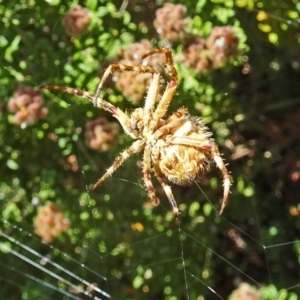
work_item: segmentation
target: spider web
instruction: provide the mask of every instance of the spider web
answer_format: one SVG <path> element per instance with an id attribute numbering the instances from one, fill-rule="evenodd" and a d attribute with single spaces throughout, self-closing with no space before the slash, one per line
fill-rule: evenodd
<path id="1" fill-rule="evenodd" d="M 1 252 L 10 257 L 14 257 L 15 264 L 10 260 L 2 259 L 0 263 L 4 275 L 0 275 L 2 288 L 0 294 L 9 296 L 9 289 L 23 289 L 23 298 L 53 299 L 56 295 L 59 299 L 119 299 L 120 295 L 124 295 L 123 299 L 138 299 L 147 297 L 147 293 L 157 285 L 161 285 L 161 294 L 156 295 L 157 299 L 180 299 L 174 291 L 178 292 L 179 285 L 183 299 L 228 299 L 229 293 L 223 295 L 227 285 L 232 286 L 232 280 L 237 287 L 240 282 L 246 282 L 258 288 L 280 281 L 285 282 L 283 277 L 287 270 L 295 273 L 294 282 L 288 281 L 285 285 L 276 287 L 300 294 L 300 282 L 296 275 L 299 262 L 294 248 L 299 242 L 295 236 L 280 230 L 276 224 L 272 225 L 272 220 L 264 220 L 256 202 L 264 200 L 248 196 L 249 203 L 229 203 L 227 210 L 234 210 L 235 205 L 245 205 L 244 216 L 227 215 L 225 210 L 224 216 L 217 216 L 218 202 L 197 186 L 199 198 L 206 198 L 201 203 L 203 214 L 199 213 L 199 208 L 196 204 L 188 213 L 193 216 L 191 223 L 187 226 L 184 215 L 180 222 L 161 220 L 142 224 L 138 221 L 144 192 L 136 166 L 137 160 L 127 161 L 123 168 L 134 170 L 131 178 L 122 175 L 122 170 L 114 175 L 102 188 L 109 190 L 116 186 L 120 189 L 116 205 L 117 212 L 107 216 L 102 222 L 93 221 L 94 226 L 103 227 L 103 235 L 72 241 L 72 246 L 68 244 L 61 244 L 59 240 L 53 245 L 44 244 L 33 232 L 31 223 L 14 224 L 2 219 L 1 244 Z M 83 219 L 85 209 L 94 208 L 88 202 L 93 200 L 93 196 L 89 194 L 87 187 L 95 181 L 88 177 L 83 161 L 84 153 L 79 143 L 77 149 L 79 160 L 81 190 L 87 195 L 82 205 Z M 137 207 L 133 212 L 134 222 L 124 223 L 122 216 L 122 206 Z M 153 209 L 163 213 L 169 210 L 168 202 L 162 197 L 160 206 Z M 116 237 L 105 236 L 106 226 L 113 226 L 116 230 Z M 130 193 L 133 200 L 130 204 L 122 200 L 121 193 Z M 231 278 L 219 278 L 218 271 L 227 270 Z M 247 174 L 248 167 L 245 163 L 243 178 L 246 183 L 251 181 Z M 215 232 L 214 240 L 208 240 L 206 232 Z M 282 214 L 281 222 L 289 222 L 290 216 Z M 65 113 L 72 119 L 75 112 L 71 109 Z M 66 96 L 70 107 L 78 105 Z M 179 204 L 184 207 L 184 199 L 176 197 Z M 99 209 L 107 204 L 103 202 L 96 205 Z M 295 256 L 285 257 L 284 254 L 294 252 Z M 212 265 L 217 266 L 214 273 L 210 274 Z M 238 188 L 235 184 L 232 188 L 232 195 Z M 250 272 L 246 264 L 252 264 L 253 268 Z M 274 290 L 274 297 L 269 299 L 280 299 Z M 78 228 L 75 230 L 88 231 L 88 228 Z M 240 263 L 236 264 L 236 256 L 240 257 Z M 266 205 L 265 210 L 272 209 L 271 205 Z M 276 23 L 278 17 L 270 15 Z M 222 240 L 224 247 L 215 241 Z M 131 191 L 132 186 L 137 187 L 137 191 Z M 266 237 L 266 225 L 270 229 Z M 269 281 L 261 281 L 267 276 Z M 87 256 L 89 264 L 84 263 Z M 147 255 L 150 251 L 156 255 Z M 211 282 L 218 282 L 217 287 Z M 280 262 L 283 257 L 286 263 Z M 133 280 L 130 284 L 125 280 Z M 139 290 L 138 297 L 135 291 Z M 24 290 L 25 280 L 27 285 Z M 282 269 L 285 264 L 286 270 Z"/>

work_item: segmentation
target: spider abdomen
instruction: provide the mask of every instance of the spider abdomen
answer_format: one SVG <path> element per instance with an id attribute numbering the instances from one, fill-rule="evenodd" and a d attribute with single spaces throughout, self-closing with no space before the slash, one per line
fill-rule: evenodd
<path id="1" fill-rule="evenodd" d="M 196 180 L 204 173 L 210 169 L 211 161 L 211 156 L 209 151 L 199 148 L 191 146 L 183 145 L 169 145 L 162 149 L 161 150 L 159 162 L 159 166 L 162 172 L 169 181 L 178 185 L 191 185 Z"/>
<path id="2" fill-rule="evenodd" d="M 164 175 L 169 181 L 178 185 L 190 185 L 202 175 L 209 170 L 213 160 L 212 155 L 212 146 L 214 145 L 214 141 L 210 138 L 211 134 L 201 120 L 190 116 L 185 108 L 181 108 L 171 117 L 167 121 L 167 125 L 170 129 L 167 136 L 164 137 L 164 142 L 160 141 L 158 165 Z"/>

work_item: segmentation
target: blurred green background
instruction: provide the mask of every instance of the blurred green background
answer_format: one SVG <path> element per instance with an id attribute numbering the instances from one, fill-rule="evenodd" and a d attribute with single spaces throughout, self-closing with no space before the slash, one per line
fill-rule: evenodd
<path id="1" fill-rule="evenodd" d="M 1 168 L 0 197 L 1 224 L 0 231 L 0 299 L 110 299 L 178 299 L 298 299 L 299 287 L 300 223 L 299 219 L 300 183 L 300 52 L 299 1 L 189 0 L 185 2 L 187 23 L 179 39 L 169 40 L 162 36 L 153 24 L 157 17 L 156 11 L 165 5 L 164 1 L 141 0 L 95 1 L 5 1 L 0 1 L 0 164 Z M 56 91 L 44 90 L 40 95 L 37 88 L 43 84 L 70 86 L 94 92 L 104 70 L 112 62 L 120 62 L 125 51 L 130 54 L 131 44 L 143 41 L 154 48 L 166 46 L 172 48 L 180 80 L 178 90 L 169 108 L 170 113 L 182 106 L 187 107 L 191 115 L 200 116 L 211 130 L 231 173 L 233 180 L 229 202 L 222 217 L 217 214 L 222 196 L 222 179 L 216 167 L 191 187 L 172 186 L 173 191 L 182 214 L 179 225 L 175 221 L 164 193 L 154 177 L 153 181 L 161 204 L 153 208 L 147 199 L 140 167 L 142 155 L 134 156 L 94 192 L 88 194 L 88 187 L 102 175 L 120 152 L 133 141 L 121 131 L 105 152 L 91 149 L 86 141 L 87 122 L 102 117 L 110 124 L 117 121 L 106 112 L 77 97 Z M 222 65 L 212 68 L 212 61 L 200 72 L 187 65 L 184 56 L 188 40 L 197 37 L 207 39 L 216 26 L 232 26 L 238 38 L 238 49 Z M 103 89 L 103 98 L 126 111 L 143 105 L 143 101 L 133 101 L 114 86 L 122 78 L 113 76 Z M 84 22 L 77 27 L 64 18 L 74 4 L 82 5 Z M 51 223 L 49 228 L 53 228 L 56 221 L 46 219 L 49 212 L 65 225 L 66 230 L 58 229 L 50 238 L 47 225 L 37 236 L 37 224 Z M 26 118 L 30 112 L 20 86 L 34 89 L 27 93 L 40 104 L 31 108 L 36 117 L 34 121 Z M 253 287 L 250 293 L 243 292 L 238 296 L 231 294 L 244 281 Z M 133 90 L 141 88 L 141 83 L 128 80 Z M 48 208 L 42 212 L 38 223 L 38 211 L 43 207 Z M 93 291 L 92 284 L 100 289 Z"/>

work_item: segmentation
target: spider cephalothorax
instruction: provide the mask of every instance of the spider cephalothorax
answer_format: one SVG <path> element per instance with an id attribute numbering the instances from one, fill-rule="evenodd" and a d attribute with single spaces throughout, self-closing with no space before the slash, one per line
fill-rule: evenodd
<path id="1" fill-rule="evenodd" d="M 222 173 L 224 189 L 222 205 L 220 210 L 222 214 L 227 202 L 231 181 L 230 176 L 221 157 L 217 146 L 211 136 L 212 135 L 200 119 L 190 116 L 186 108 L 180 108 L 170 116 L 166 116 L 167 109 L 174 96 L 177 87 L 178 75 L 173 63 L 171 51 L 165 47 L 148 52 L 143 58 L 158 53 L 163 53 L 166 58 L 166 65 L 170 74 L 171 78 L 158 104 L 156 105 L 159 89 L 160 74 L 151 67 L 114 64 L 110 65 L 105 72 L 98 86 L 95 96 L 91 96 L 88 92 L 67 87 L 53 86 L 42 86 L 41 88 L 60 90 L 86 98 L 97 106 L 109 112 L 119 121 L 125 132 L 135 140 L 129 148 L 125 149 L 101 178 L 93 185 L 92 190 L 98 186 L 129 158 L 133 154 L 140 152 L 144 150 L 142 170 L 145 184 L 149 197 L 155 204 L 159 203 L 152 183 L 151 176 L 152 171 L 165 191 L 170 203 L 175 217 L 179 218 L 179 211 L 170 186 L 170 182 L 180 185 L 190 185 L 208 170 L 213 162 L 215 163 Z M 113 71 L 133 71 L 143 73 L 153 73 L 153 78 L 143 108 L 138 108 L 128 115 L 108 102 L 99 98 L 100 91 L 106 79 Z"/>

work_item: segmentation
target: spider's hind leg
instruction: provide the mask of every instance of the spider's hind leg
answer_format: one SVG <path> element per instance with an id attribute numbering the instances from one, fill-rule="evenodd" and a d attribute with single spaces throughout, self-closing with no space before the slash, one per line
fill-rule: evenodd
<path id="1" fill-rule="evenodd" d="M 211 152 L 213 156 L 213 158 L 217 166 L 221 172 L 223 177 L 223 198 L 220 211 L 219 214 L 221 215 L 223 212 L 227 203 L 230 190 L 231 182 L 231 177 L 225 165 L 217 147 L 215 144 L 212 144 L 212 148 Z"/>
<path id="2" fill-rule="evenodd" d="M 177 221 L 179 220 L 179 217 L 180 213 L 175 199 L 170 186 L 167 182 L 166 178 L 165 177 L 159 167 L 158 164 L 154 164 L 154 170 L 157 178 L 159 182 L 163 188 L 166 195 L 172 208 L 173 213 Z"/>
<path id="3" fill-rule="evenodd" d="M 155 194 L 155 190 L 152 183 L 151 178 L 151 163 L 150 150 L 149 146 L 146 145 L 146 146 L 144 150 L 143 167 L 143 171 L 144 181 L 148 194 L 149 197 L 151 201 L 152 202 L 156 205 L 158 205 L 160 201 L 159 200 L 156 196 Z"/>

